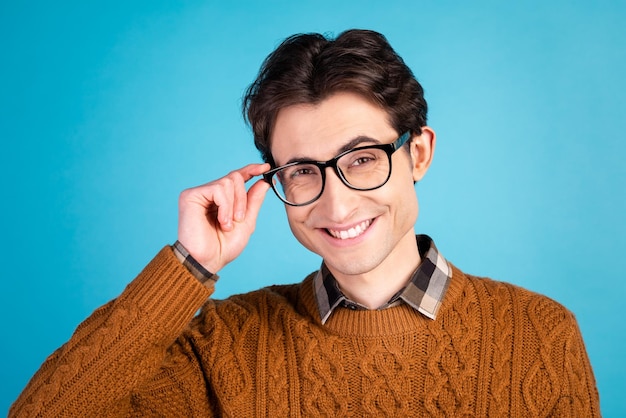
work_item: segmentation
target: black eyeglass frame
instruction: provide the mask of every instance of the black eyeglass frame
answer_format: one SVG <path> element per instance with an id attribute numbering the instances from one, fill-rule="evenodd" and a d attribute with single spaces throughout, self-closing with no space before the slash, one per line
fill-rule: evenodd
<path id="1" fill-rule="evenodd" d="M 320 198 L 324 191 L 326 179 L 326 168 L 331 167 L 345 186 L 353 190 L 362 191 L 369 191 L 377 189 L 385 185 L 391 176 L 392 168 L 392 157 L 393 153 L 402 147 L 411 138 L 411 131 L 407 131 L 390 144 L 378 144 L 354 148 L 343 152 L 328 161 L 297 161 L 281 166 L 272 169 L 262 174 L 264 181 L 270 184 L 276 195 L 283 203 L 292 206 L 305 206 L 312 203 Z M 389 172 L 385 180 L 380 185 L 369 188 L 359 188 L 349 183 L 342 172 L 337 165 L 338 160 L 347 154 L 368 149 L 378 149 L 382 150 L 386 153 L 389 160 Z M 306 202 L 297 204 L 290 202 L 283 198 L 276 188 L 272 178 L 277 172 L 285 168 L 305 164 L 312 164 L 319 168 L 322 178 L 322 186 L 318 195 Z"/>

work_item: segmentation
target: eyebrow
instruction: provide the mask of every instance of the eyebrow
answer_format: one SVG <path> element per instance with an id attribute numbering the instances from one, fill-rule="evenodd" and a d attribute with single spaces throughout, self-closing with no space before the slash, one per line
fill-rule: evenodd
<path id="1" fill-rule="evenodd" d="M 340 147 L 335 154 L 335 156 L 355 148 L 360 145 L 365 143 L 378 144 L 382 143 L 378 140 L 367 136 L 361 135 L 352 139 Z M 283 165 L 290 164 L 296 162 L 319 162 L 311 157 L 302 157 L 296 157 L 292 158 Z"/>

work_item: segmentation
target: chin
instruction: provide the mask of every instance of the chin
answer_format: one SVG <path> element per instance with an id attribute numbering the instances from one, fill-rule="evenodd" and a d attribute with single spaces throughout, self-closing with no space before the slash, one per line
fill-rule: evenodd
<path id="1" fill-rule="evenodd" d="M 328 257 L 323 257 L 325 263 L 330 270 L 336 273 L 352 276 L 365 274 L 373 270 L 380 265 L 381 261 L 378 257 L 359 256 L 359 258 L 347 257 L 338 257 L 332 255 Z"/>

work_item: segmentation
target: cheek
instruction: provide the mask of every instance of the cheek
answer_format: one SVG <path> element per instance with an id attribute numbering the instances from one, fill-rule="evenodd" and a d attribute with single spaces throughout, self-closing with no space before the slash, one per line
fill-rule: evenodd
<path id="1" fill-rule="evenodd" d="M 399 214 L 399 221 L 415 222 L 418 211 L 418 202 L 414 184 L 411 176 L 407 169 L 407 174 L 403 174 L 400 178 L 395 178 L 389 189 L 390 193 L 387 194 L 386 198 L 391 204 L 395 206 L 395 212 Z"/>
<path id="2" fill-rule="evenodd" d="M 417 220 L 419 210 L 419 206 L 417 196 L 414 195 L 409 199 L 406 200 L 406 204 L 404 205 L 405 209 L 405 215 L 410 223 L 414 224 Z"/>
<path id="3" fill-rule="evenodd" d="M 291 230 L 296 239 L 306 247 L 308 247 L 306 243 L 306 221 L 308 218 L 309 211 L 307 207 L 298 207 L 286 206 L 285 208 L 288 222 Z"/>
<path id="4" fill-rule="evenodd" d="M 304 212 L 302 207 L 295 207 L 287 205 L 284 205 L 287 218 L 290 225 L 301 222 L 302 221 Z"/>

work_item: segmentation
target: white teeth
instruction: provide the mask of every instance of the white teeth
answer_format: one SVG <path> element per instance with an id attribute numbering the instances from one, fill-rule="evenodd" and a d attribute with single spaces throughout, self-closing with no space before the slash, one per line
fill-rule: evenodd
<path id="1" fill-rule="evenodd" d="M 367 220 L 347 230 L 340 230 L 342 231 L 332 230 L 328 229 L 328 231 L 333 237 L 344 240 L 350 238 L 354 238 L 362 234 L 371 224 L 371 220 Z"/>

